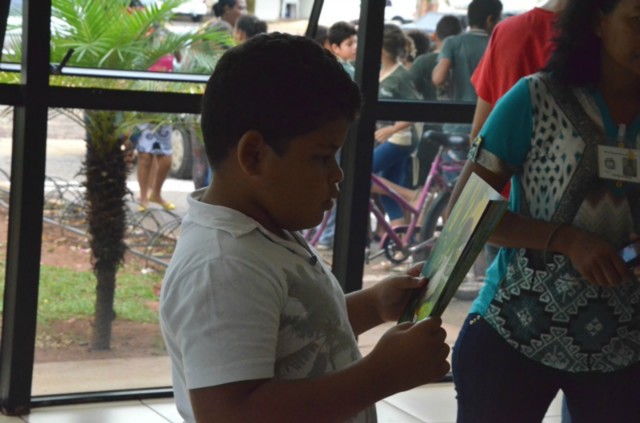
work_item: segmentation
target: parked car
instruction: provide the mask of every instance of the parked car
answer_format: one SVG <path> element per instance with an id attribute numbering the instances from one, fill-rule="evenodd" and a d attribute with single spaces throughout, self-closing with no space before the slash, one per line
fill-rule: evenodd
<path id="1" fill-rule="evenodd" d="M 182 15 L 189 16 L 193 22 L 197 22 L 202 21 L 203 17 L 207 15 L 209 9 L 205 0 L 189 0 L 184 2 L 173 10 L 177 15 Z"/>
<path id="2" fill-rule="evenodd" d="M 189 16 L 194 22 L 200 21 L 207 15 L 209 8 L 205 0 L 186 0 L 175 8 L 173 10 L 176 15 L 182 15 Z M 161 3 L 161 0 L 131 0 L 131 7 L 144 7 L 153 4 Z"/>
<path id="3" fill-rule="evenodd" d="M 415 0 L 386 0 L 385 15 L 385 20 L 390 21 L 395 21 L 399 24 L 409 23 L 415 20 L 417 12 L 417 4 Z"/>
<path id="4" fill-rule="evenodd" d="M 420 30 L 430 35 L 435 32 L 437 24 L 443 16 L 451 14 L 457 17 L 460 21 L 463 29 L 468 27 L 468 19 L 466 14 L 435 12 L 430 12 L 413 22 L 406 23 L 400 26 L 404 30 Z"/>
<path id="5" fill-rule="evenodd" d="M 172 161 L 169 175 L 174 178 L 181 179 L 192 179 L 194 183 L 194 187 L 197 189 L 208 185 L 211 179 L 211 173 L 202 140 L 199 121 L 197 116 L 191 115 L 182 115 L 179 120 L 174 121 L 173 125 L 172 140 Z"/>

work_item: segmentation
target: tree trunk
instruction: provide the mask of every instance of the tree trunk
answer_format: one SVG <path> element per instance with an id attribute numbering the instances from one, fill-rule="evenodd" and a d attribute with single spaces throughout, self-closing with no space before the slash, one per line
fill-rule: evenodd
<path id="1" fill-rule="evenodd" d="M 126 224 L 126 207 L 125 196 L 128 192 L 126 185 L 127 169 L 122 148 L 123 140 L 118 136 L 116 124 L 117 114 L 111 111 L 86 111 L 85 117 L 87 126 L 87 151 L 84 163 L 87 213 L 94 274 L 97 278 L 96 303 L 91 348 L 93 350 L 110 350 L 111 328 L 112 322 L 115 318 L 114 303 L 117 270 L 124 260 L 126 248 L 125 240 Z"/>

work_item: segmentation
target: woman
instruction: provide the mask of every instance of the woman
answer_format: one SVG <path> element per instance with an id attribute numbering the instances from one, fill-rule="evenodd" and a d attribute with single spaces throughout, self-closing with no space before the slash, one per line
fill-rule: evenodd
<path id="1" fill-rule="evenodd" d="M 640 422 L 640 282 L 618 255 L 618 250 L 640 232 L 640 184 L 618 172 L 607 171 L 598 164 L 607 158 L 637 159 L 640 137 L 640 0 L 570 0 L 560 19 L 556 48 L 544 72 L 522 79 L 499 101 L 477 138 L 453 196 L 454 202 L 472 171 L 477 173 L 498 190 L 512 177 L 511 211 L 504 217 L 491 241 L 502 246 L 485 279 L 486 283 L 473 305 L 455 346 L 452 363 L 458 399 L 458 422 L 540 422 L 559 389 L 563 389 L 573 422 Z M 603 151 L 605 144 L 612 153 Z"/>
<path id="2" fill-rule="evenodd" d="M 375 133 L 376 146 L 373 155 L 372 171 L 377 174 L 400 186 L 406 185 L 411 153 L 415 150 L 418 139 L 418 132 L 411 122 L 401 122 L 382 122 L 379 128 Z M 402 64 L 402 60 L 407 56 L 407 38 L 399 27 L 393 24 L 385 24 L 384 26 L 379 85 L 379 99 L 399 99 L 416 100 L 420 98 L 413 84 L 410 73 Z M 402 209 L 391 197 L 383 196 L 381 199 L 392 226 L 404 224 L 404 214 Z M 374 184 L 372 192 L 377 192 Z"/>
<path id="3" fill-rule="evenodd" d="M 245 0 L 221 0 L 216 3 L 212 7 L 214 15 L 219 18 L 214 25 L 224 28 L 231 34 L 239 17 L 247 13 L 247 6 Z"/>

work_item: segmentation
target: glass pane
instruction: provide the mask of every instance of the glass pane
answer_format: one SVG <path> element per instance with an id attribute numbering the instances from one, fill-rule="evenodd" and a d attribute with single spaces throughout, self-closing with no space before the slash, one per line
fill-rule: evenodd
<path id="1" fill-rule="evenodd" d="M 165 387 L 171 384 L 170 363 L 165 351 L 157 316 L 159 290 L 163 274 L 178 236 L 180 221 L 186 210 L 186 193 L 193 191 L 192 166 L 201 166 L 202 150 L 196 116 L 185 115 L 146 114 L 80 110 L 51 110 L 48 131 L 43 242 L 33 395 L 40 395 L 136 388 Z M 124 240 L 127 248 L 122 266 L 111 263 L 116 268 L 113 313 L 108 296 L 97 298 L 97 283 L 109 286 L 109 271 L 94 273 L 93 250 L 102 251 L 101 262 L 109 262 L 112 250 L 117 247 L 119 222 L 124 224 Z M 129 165 L 110 154 L 100 155 L 99 148 L 115 142 L 116 150 L 123 141 L 126 148 L 132 148 L 131 139 L 137 143 L 138 152 Z M 161 187 L 159 198 L 151 189 L 144 208 L 141 202 L 140 178 L 146 178 L 149 184 L 157 184 L 166 170 L 169 174 Z M 124 214 L 118 215 L 118 208 L 109 208 L 124 189 Z M 89 235 L 89 218 L 96 215 L 93 236 Z M 88 191 L 95 194 L 90 206 L 86 195 Z M 121 180 L 122 184 L 110 185 L 109 179 Z M 207 167 L 196 171 L 207 177 Z M 87 148 L 86 138 L 91 139 L 91 149 Z"/>
<path id="2" fill-rule="evenodd" d="M 376 142 L 373 159 L 372 194 L 370 206 L 370 231 L 364 268 L 364 287 L 370 286 L 393 274 L 403 273 L 417 262 L 427 260 L 444 223 L 443 215 L 456 179 L 465 163 L 469 145 L 469 138 L 467 134 L 457 135 L 446 131 L 452 124 L 425 123 L 413 123 L 405 130 L 408 134 L 398 132 L 386 140 Z M 481 287 L 488 261 L 483 252 L 469 271 L 464 282 L 443 316 L 443 322 L 448 334 L 447 342 L 453 345 L 471 305 Z M 361 350 L 365 353 L 371 350 L 379 338 L 394 323 L 389 323 L 363 334 L 359 339 Z M 379 122 L 379 128 L 387 128 L 395 122 Z M 321 251 L 322 256 L 329 259 L 331 252 Z"/>
<path id="3" fill-rule="evenodd" d="M 22 31 L 22 0 L 11 0 L 6 30 L 2 52 L 2 62 L 15 63 L 20 63 Z M 4 80 L 4 76 L 0 76 L 3 82 L 9 82 Z"/>
<path id="4" fill-rule="evenodd" d="M 5 274 L 7 253 L 6 249 L 8 237 L 10 178 L 11 167 L 12 149 L 13 113 L 13 109 L 4 105 L 0 107 L 0 294 L 4 299 Z M 0 302 L 0 313 L 4 307 L 4 302 Z"/>

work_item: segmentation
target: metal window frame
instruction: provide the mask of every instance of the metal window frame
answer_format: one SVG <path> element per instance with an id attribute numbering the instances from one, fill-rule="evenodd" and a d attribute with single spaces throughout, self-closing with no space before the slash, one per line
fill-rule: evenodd
<path id="1" fill-rule="evenodd" d="M 20 72 L 21 84 L 0 84 L 0 104 L 15 106 L 12 148 L 11 186 L 2 333 L 0 344 L 0 409 L 7 415 L 27 415 L 32 407 L 50 405 L 167 397 L 172 395 L 171 388 L 156 388 L 31 397 L 35 345 L 45 174 L 48 109 L 54 107 L 177 113 L 199 113 L 201 95 L 173 93 L 58 87 L 49 85 L 51 70 L 49 59 L 50 32 L 38 28 L 50 28 L 51 14 L 51 0 L 23 0 L 23 57 L 21 65 L 0 64 L 0 71 Z M 362 288 L 364 255 L 372 154 L 371 142 L 377 120 L 397 120 L 443 122 L 470 122 L 475 105 L 456 103 L 378 101 L 378 72 L 384 20 L 384 1 L 361 0 L 355 80 L 361 88 L 365 107 L 350 132 L 342 154 L 342 162 L 345 172 L 337 214 L 333 269 L 345 292 L 351 292 Z M 188 82 L 207 82 L 202 76 L 74 68 L 64 68 L 61 74 L 92 77 L 149 79 Z M 315 0 L 306 33 L 309 37 L 315 34 L 324 0 Z M 10 2 L 4 0 L 0 5 L 0 46 L 5 34 Z"/>

